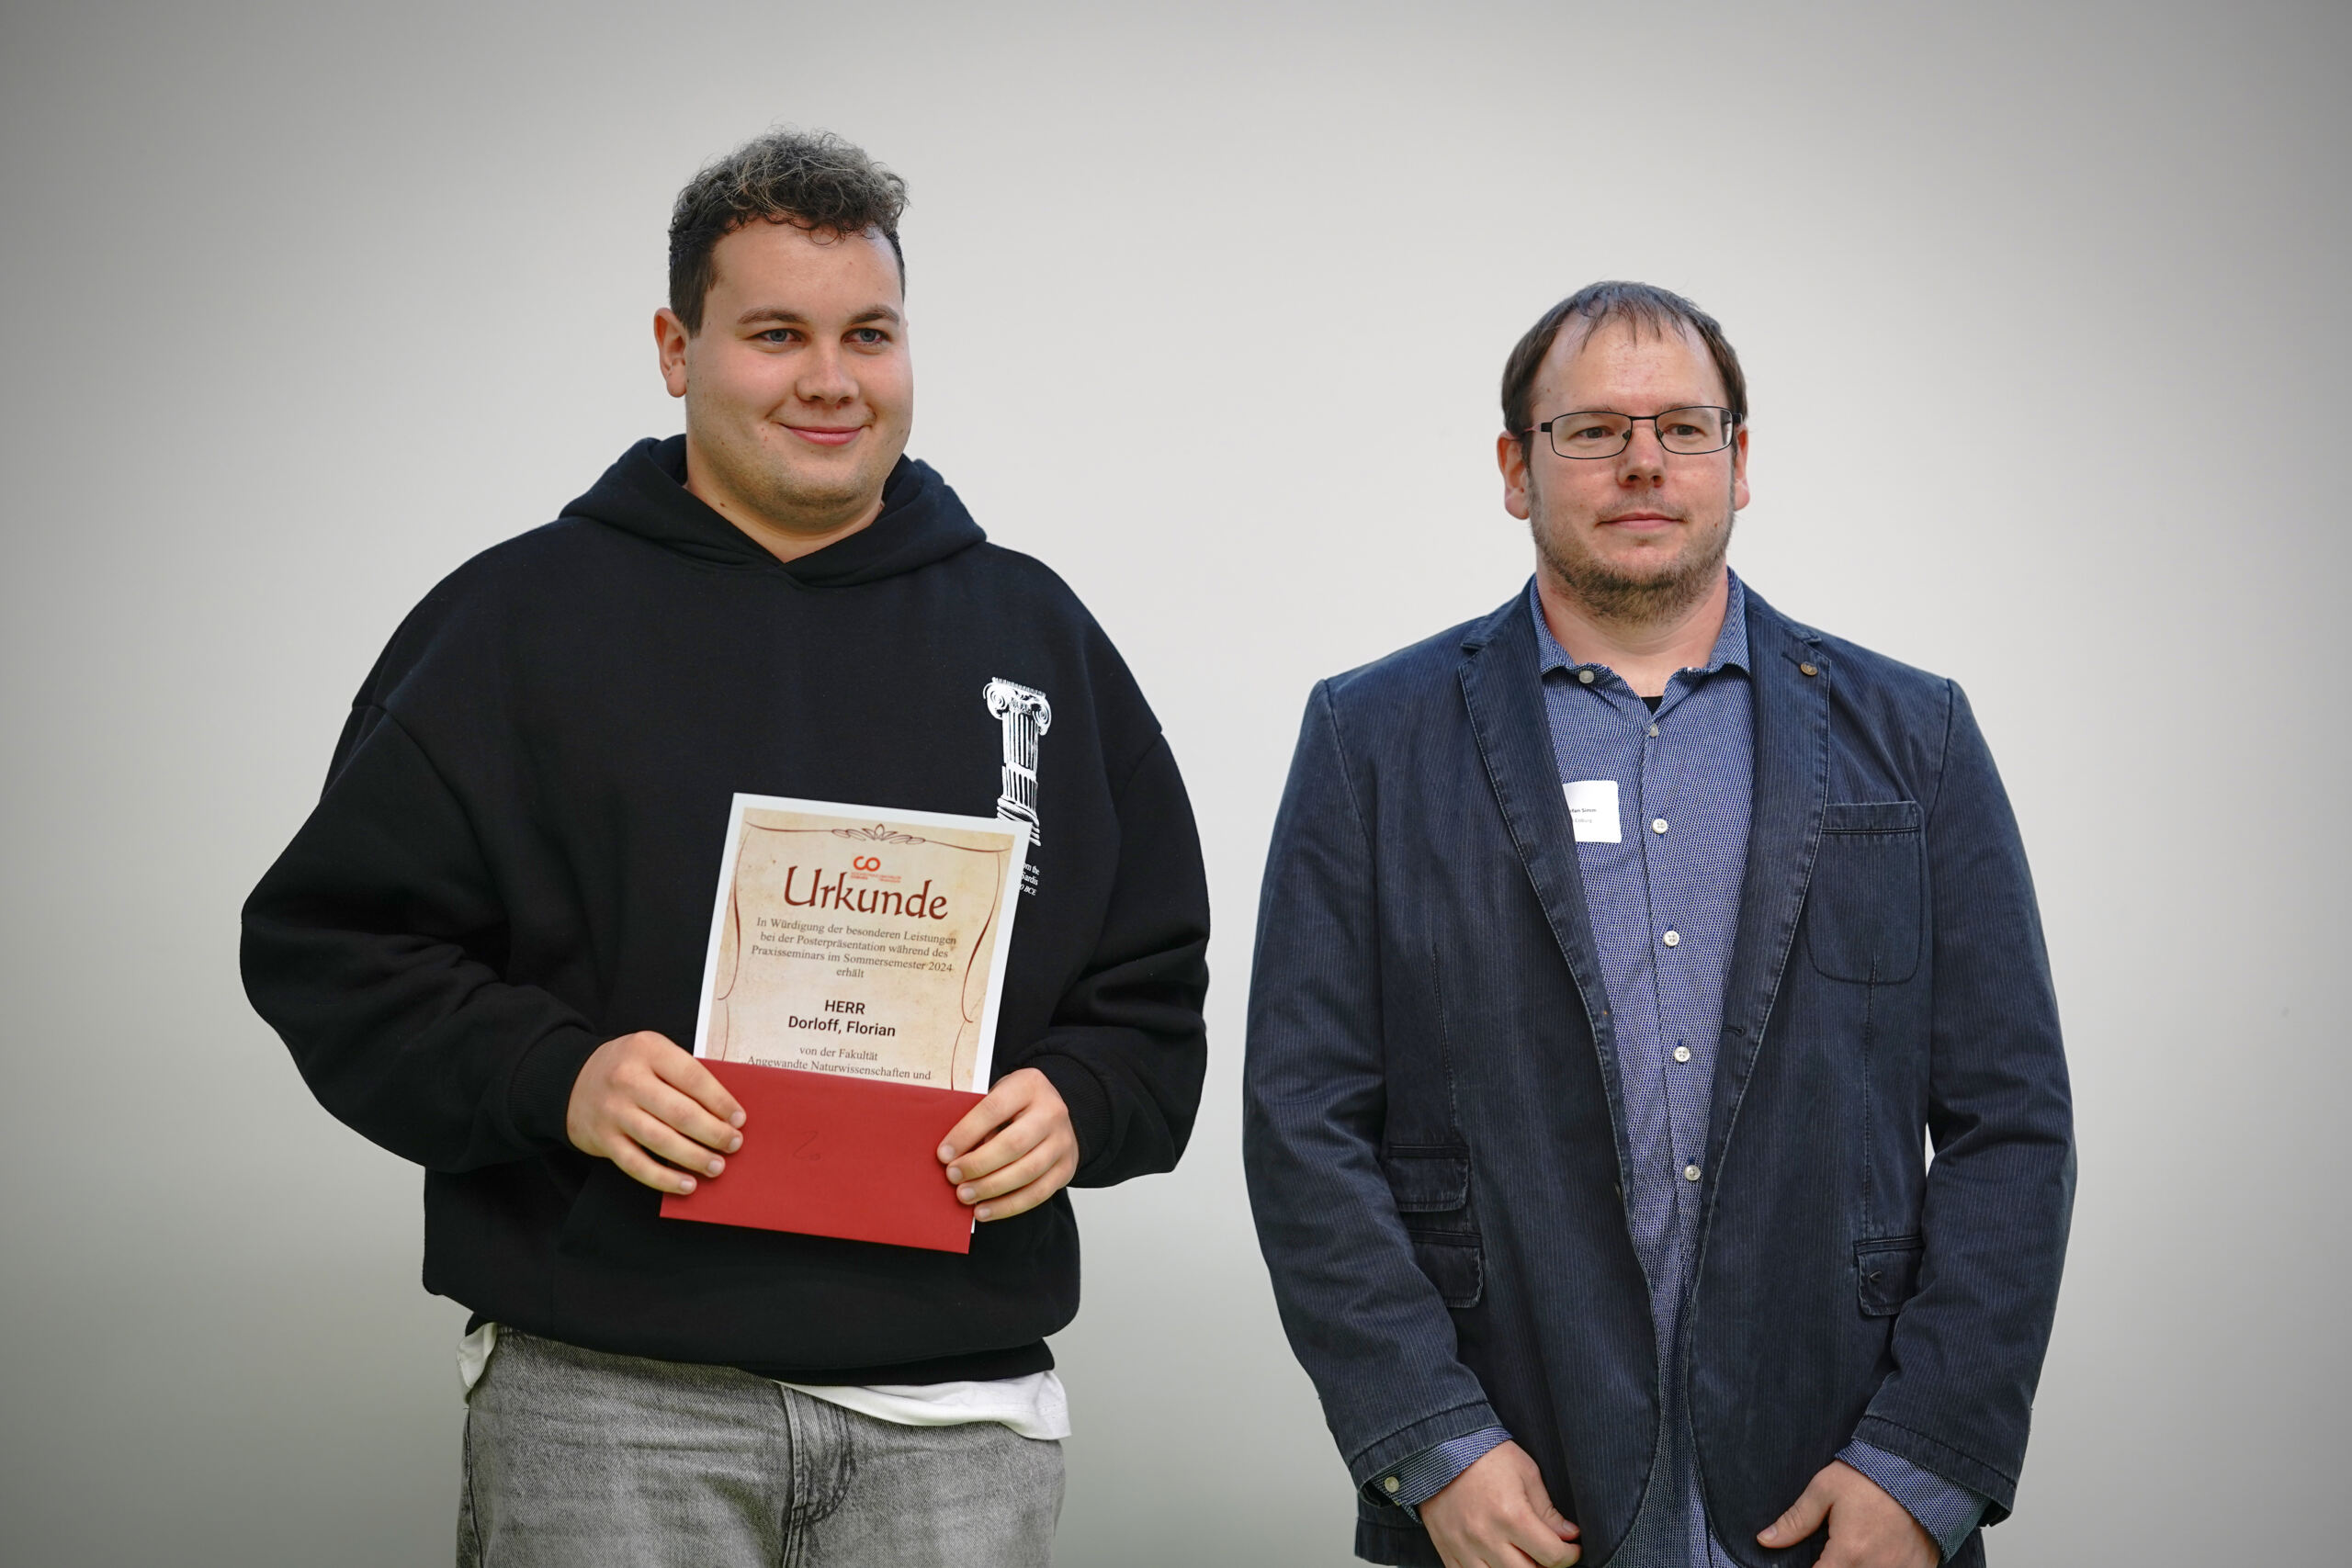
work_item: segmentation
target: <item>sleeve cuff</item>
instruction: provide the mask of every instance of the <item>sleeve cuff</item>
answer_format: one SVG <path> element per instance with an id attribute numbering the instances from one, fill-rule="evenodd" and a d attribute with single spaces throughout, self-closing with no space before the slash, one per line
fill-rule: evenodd
<path id="1" fill-rule="evenodd" d="M 1418 1520 L 1418 1506 L 1453 1481 L 1480 1458 L 1511 1438 L 1508 1430 L 1498 1426 L 1490 1426 L 1414 1453 L 1365 1483 L 1367 1492 L 1374 1500 L 1403 1508 Z"/>
<path id="2" fill-rule="evenodd" d="M 1986 1498 L 1907 1460 L 1856 1438 L 1836 1457 L 1870 1479 L 1904 1506 L 1937 1543 L 1942 1560 L 1949 1561 L 1978 1525 L 1989 1503 Z"/>
<path id="3" fill-rule="evenodd" d="M 1020 1064 L 1038 1070 L 1050 1081 L 1066 1104 L 1078 1146 L 1079 1168 L 1080 1171 L 1105 1148 L 1112 1132 L 1113 1116 L 1109 1098 L 1097 1077 L 1081 1063 L 1069 1056 L 1042 1053 Z"/>
<path id="4" fill-rule="evenodd" d="M 556 1030 L 536 1042 L 517 1062 L 508 1080 L 506 1100 L 509 1120 L 518 1139 L 540 1150 L 568 1146 L 568 1111 L 572 1089 L 589 1057 L 605 1042 L 594 1032 L 582 1026 Z"/>

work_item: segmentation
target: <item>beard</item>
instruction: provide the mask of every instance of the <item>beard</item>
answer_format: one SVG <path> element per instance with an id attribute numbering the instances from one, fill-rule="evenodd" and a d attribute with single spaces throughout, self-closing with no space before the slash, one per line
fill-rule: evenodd
<path id="1" fill-rule="evenodd" d="M 1571 530 L 1555 533 L 1546 525 L 1541 502 L 1532 511 L 1531 528 L 1539 558 L 1577 602 L 1597 620 L 1632 626 L 1653 625 L 1673 619 L 1705 596 L 1724 566 L 1736 518 L 1727 495 L 1723 526 L 1710 536 L 1695 536 L 1672 558 L 1632 570 L 1611 564 L 1583 548 Z"/>

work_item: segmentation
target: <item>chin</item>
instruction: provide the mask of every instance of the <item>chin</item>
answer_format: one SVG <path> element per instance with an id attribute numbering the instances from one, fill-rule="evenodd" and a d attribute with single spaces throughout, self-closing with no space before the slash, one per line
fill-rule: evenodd
<path id="1" fill-rule="evenodd" d="M 1628 582 L 1645 585 L 1668 581 L 1684 575 L 1701 563 L 1697 552 L 1679 551 L 1666 557 L 1645 551 L 1628 558 L 1600 558 L 1597 563 L 1602 570 Z"/>
<path id="2" fill-rule="evenodd" d="M 765 489 L 771 502 L 780 503 L 785 510 L 820 510 L 847 506 L 869 501 L 887 479 L 887 472 L 870 473 L 862 466 L 820 473 L 787 472 L 772 475 Z"/>

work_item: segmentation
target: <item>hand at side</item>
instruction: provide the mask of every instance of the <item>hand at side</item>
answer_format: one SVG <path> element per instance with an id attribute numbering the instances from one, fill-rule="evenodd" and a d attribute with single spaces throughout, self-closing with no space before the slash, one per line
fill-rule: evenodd
<path id="1" fill-rule="evenodd" d="M 1507 1441 L 1481 1457 L 1442 1490 L 1419 1505 L 1419 1515 L 1448 1568 L 1566 1568 L 1579 1562 L 1578 1529 L 1552 1506 L 1536 1464 L 1516 1443 Z"/>
<path id="2" fill-rule="evenodd" d="M 1757 1540 L 1774 1550 L 1792 1546 L 1815 1533 L 1827 1520 L 1828 1539 L 1816 1568 L 1937 1568 L 1941 1557 L 1940 1548 L 1905 1508 L 1878 1484 L 1843 1461 L 1834 1461 L 1814 1477 L 1797 1501 Z"/>
<path id="3" fill-rule="evenodd" d="M 575 1081 L 567 1109 L 566 1130 L 571 1145 L 586 1153 L 609 1159 L 639 1182 L 664 1192 L 686 1193 L 695 1190 L 697 1174 L 715 1177 L 725 1168 L 721 1155 L 740 1148 L 745 1114 L 739 1103 L 703 1063 L 660 1033 L 641 1032 L 607 1041 L 590 1056 Z"/>
<path id="4" fill-rule="evenodd" d="M 937 1152 L 948 1180 L 957 1184 L 957 1196 L 984 1222 L 1012 1217 L 1045 1202 L 1070 1180 L 1079 1164 L 1079 1150 L 1066 1103 L 1049 1079 L 1035 1068 L 1019 1068 L 1004 1076 L 951 1131 Z"/>

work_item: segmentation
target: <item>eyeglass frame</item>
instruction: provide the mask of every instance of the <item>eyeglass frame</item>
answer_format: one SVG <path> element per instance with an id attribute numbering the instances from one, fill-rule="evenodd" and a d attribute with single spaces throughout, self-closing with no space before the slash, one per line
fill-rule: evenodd
<path id="1" fill-rule="evenodd" d="M 1661 451 L 1675 456 L 1711 456 L 1732 447 L 1744 423 L 1730 408 L 1720 405 L 1679 405 L 1645 416 L 1632 415 L 1617 410 L 1591 409 L 1570 411 L 1517 433 L 1523 438 L 1540 433 L 1545 434 L 1547 446 L 1565 460 L 1586 461 L 1615 458 L 1629 449 L 1635 427 L 1641 423 L 1650 423 Z M 1609 453 L 1575 455 L 1561 452 L 1551 437 L 1553 424 L 1586 414 L 1606 414 L 1629 421 L 1622 446 Z M 1695 452 L 1683 452 L 1666 446 L 1659 434 L 1657 422 L 1667 414 L 1691 409 L 1706 409 L 1724 416 L 1725 440 L 1720 446 Z"/>

